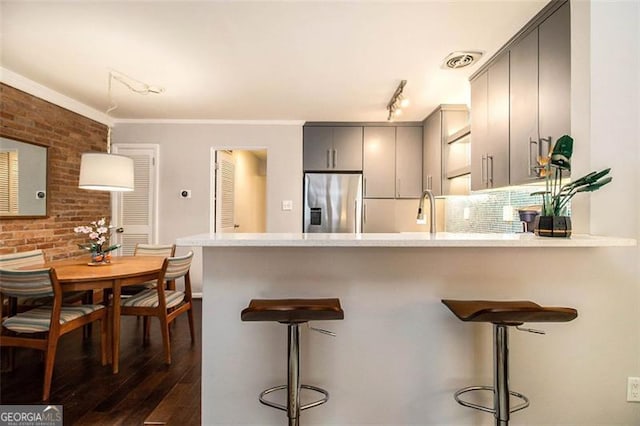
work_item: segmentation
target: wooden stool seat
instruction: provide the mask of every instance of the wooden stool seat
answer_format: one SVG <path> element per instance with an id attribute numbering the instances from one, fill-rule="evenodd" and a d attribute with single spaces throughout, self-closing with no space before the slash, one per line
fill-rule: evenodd
<path id="1" fill-rule="evenodd" d="M 495 324 L 516 325 L 531 322 L 566 322 L 571 321 L 576 318 L 578 314 L 576 309 L 563 307 L 544 307 L 530 301 L 493 301 L 471 300 L 455 300 L 443 299 L 442 301 L 461 321 L 484 322 L 490 322 Z"/>
<path id="2" fill-rule="evenodd" d="M 541 334 L 546 334 L 542 331 L 519 327 L 524 323 L 533 322 L 566 322 L 571 321 L 577 317 L 577 312 L 574 308 L 558 307 L 544 307 L 530 301 L 495 301 L 473 300 L 458 300 L 442 299 L 442 303 L 448 307 L 460 320 L 470 322 L 488 322 L 493 324 L 493 360 L 494 382 L 493 386 L 470 386 L 460 389 L 454 393 L 454 399 L 462 406 L 494 414 L 495 426 L 508 426 L 511 414 L 524 409 L 530 405 L 529 399 L 521 393 L 511 390 L 509 384 L 509 370 L 508 329 L 514 325 L 517 330 Z M 478 404 L 472 400 L 464 399 L 463 394 L 485 391 L 493 393 L 493 405 L 489 406 Z M 520 403 L 514 406 L 510 405 L 512 397 L 519 399 Z"/>
<path id="3" fill-rule="evenodd" d="M 242 310 L 241 315 L 242 321 L 276 321 L 282 323 L 299 323 L 320 320 L 340 320 L 344 319 L 344 313 L 341 307 L 339 299 L 335 298 L 329 298 L 325 299 L 252 299 L 248 307 Z"/>

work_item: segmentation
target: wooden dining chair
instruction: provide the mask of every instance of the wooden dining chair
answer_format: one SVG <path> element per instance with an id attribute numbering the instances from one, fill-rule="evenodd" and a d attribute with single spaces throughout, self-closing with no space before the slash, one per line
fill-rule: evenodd
<path id="1" fill-rule="evenodd" d="M 0 317 L 3 317 L 0 332 L 0 347 L 22 347 L 44 351 L 45 367 L 42 400 L 49 400 L 54 364 L 59 337 L 96 320 L 101 320 L 101 362 L 104 367 L 107 360 L 107 310 L 104 305 L 83 304 L 67 305 L 63 304 L 63 293 L 54 269 L 50 268 L 45 269 L 21 270 L 0 269 L 0 302 L 6 297 L 41 297 L 52 296 L 52 304 L 36 307 L 28 311 L 17 313 L 10 313 L 5 319 L 2 310 L 3 303 L 0 303 Z"/>
<path id="2" fill-rule="evenodd" d="M 45 263 L 45 258 L 43 250 L 39 249 L 29 251 L 0 255 L 0 269 L 18 269 L 31 267 L 36 268 L 42 268 Z M 8 309 L 7 312 L 16 312 L 25 311 L 41 305 L 52 303 L 52 296 L 45 296 L 43 297 L 31 297 L 7 298 Z M 85 298 L 87 292 L 81 291 L 75 291 L 73 292 L 68 292 L 63 295 L 63 303 L 73 303 L 81 301 Z"/>
<path id="3" fill-rule="evenodd" d="M 192 306 L 192 294 L 190 278 L 190 267 L 194 254 L 191 250 L 187 255 L 166 258 L 158 278 L 158 282 L 173 281 L 184 277 L 184 291 L 174 290 L 168 290 L 162 285 L 158 285 L 154 288 L 145 290 L 129 298 L 121 300 L 121 315 L 132 315 L 158 318 L 160 323 L 166 364 L 171 364 L 171 356 L 169 326 L 179 315 L 186 312 L 188 317 L 191 339 L 195 343 L 194 324 Z"/>
<path id="4" fill-rule="evenodd" d="M 134 250 L 134 256 L 155 256 L 167 258 L 174 256 L 176 247 L 175 244 L 159 245 L 138 243 Z M 150 288 L 154 288 L 157 284 L 157 280 L 153 280 L 137 285 L 122 287 L 122 295 L 125 297 L 133 295 Z M 168 288 L 175 290 L 175 282 L 172 288 L 170 283 Z"/>

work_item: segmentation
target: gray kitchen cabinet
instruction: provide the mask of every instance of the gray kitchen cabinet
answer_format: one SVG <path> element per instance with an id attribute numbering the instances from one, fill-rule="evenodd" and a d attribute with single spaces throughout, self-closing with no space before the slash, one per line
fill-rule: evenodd
<path id="1" fill-rule="evenodd" d="M 427 189 L 431 190 L 433 194 L 438 196 L 442 194 L 442 115 L 440 109 L 437 109 L 425 119 L 423 127 L 423 189 Z"/>
<path id="2" fill-rule="evenodd" d="M 396 128 L 396 145 L 395 160 L 396 182 L 396 198 L 418 198 L 422 192 L 422 166 L 423 146 L 422 127 L 402 127 L 400 126 Z"/>
<path id="3" fill-rule="evenodd" d="M 558 138 L 571 132 L 570 113 L 571 64 L 570 31 L 570 4 L 567 2 L 539 25 L 539 135 L 544 147 L 544 142 L 547 142 L 546 149 L 553 145 Z"/>
<path id="4" fill-rule="evenodd" d="M 509 185 L 509 53 L 507 52 L 491 65 L 488 70 L 473 80 L 471 86 L 471 104 L 472 110 L 471 129 L 472 139 L 471 190 L 477 190 L 505 186 Z"/>
<path id="5" fill-rule="evenodd" d="M 555 141 L 561 136 L 570 133 L 570 28 L 569 3 L 566 3 L 510 48 L 510 184 L 523 184 L 540 179 L 540 157 L 546 156 Z"/>
<path id="6" fill-rule="evenodd" d="M 488 90 L 488 70 L 475 78 L 471 83 L 471 130 L 472 134 L 471 143 L 471 190 L 481 190 L 487 188 L 486 173 L 486 158 L 488 139 L 488 110 L 487 106 Z"/>
<path id="7" fill-rule="evenodd" d="M 396 220 L 395 216 L 396 206 L 396 199 L 365 199 L 363 202 L 363 232 L 368 233 L 379 233 L 396 232 Z"/>
<path id="8" fill-rule="evenodd" d="M 424 136 L 423 157 L 423 189 L 430 189 L 434 195 L 449 195 L 447 181 L 450 170 L 449 165 L 449 157 L 456 154 L 451 152 L 451 148 L 448 143 L 449 137 L 463 128 L 469 125 L 469 111 L 466 105 L 441 105 L 425 119 L 423 127 Z M 465 158 L 457 163 L 468 162 Z"/>
<path id="9" fill-rule="evenodd" d="M 363 176 L 364 184 L 364 198 L 395 198 L 395 165 L 396 127 L 364 127 L 364 134 Z"/>
<path id="10" fill-rule="evenodd" d="M 303 131 L 303 163 L 305 171 L 361 171 L 363 166 L 362 153 L 363 149 L 362 126 L 304 126 Z"/>
<path id="11" fill-rule="evenodd" d="M 510 184 L 522 184 L 530 182 L 539 178 L 539 172 L 536 168 L 539 157 L 542 153 L 540 145 L 538 129 L 538 29 L 536 28 L 511 48 L 510 53 L 510 153 Z"/>

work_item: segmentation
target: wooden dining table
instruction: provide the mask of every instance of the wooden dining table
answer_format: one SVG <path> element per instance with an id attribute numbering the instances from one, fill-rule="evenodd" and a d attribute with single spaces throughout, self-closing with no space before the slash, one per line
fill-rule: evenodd
<path id="1" fill-rule="evenodd" d="M 58 260 L 48 262 L 43 266 L 54 268 L 57 278 L 61 285 L 63 292 L 83 290 L 108 289 L 112 294 L 110 311 L 111 347 L 112 370 L 115 375 L 119 370 L 120 326 L 120 304 L 122 287 L 141 284 L 158 278 L 163 265 L 164 258 L 159 256 L 117 256 L 112 258 L 110 263 L 97 266 L 88 263 L 88 258 Z M 108 303 L 108 299 L 103 302 Z"/>

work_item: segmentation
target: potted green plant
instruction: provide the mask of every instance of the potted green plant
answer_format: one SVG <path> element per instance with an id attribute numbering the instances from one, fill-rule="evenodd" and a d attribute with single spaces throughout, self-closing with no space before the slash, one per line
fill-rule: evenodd
<path id="1" fill-rule="evenodd" d="M 535 192 L 530 195 L 541 195 L 543 200 L 542 211 L 534 228 L 535 234 L 540 236 L 557 237 L 570 237 L 572 231 L 571 219 L 567 214 L 569 201 L 579 192 L 594 192 L 612 181 L 612 177 L 608 175 L 611 169 L 609 168 L 599 171 L 594 171 L 563 185 L 563 172 L 568 173 L 571 169 L 571 159 L 573 151 L 573 139 L 567 134 L 558 139 L 543 164 L 546 187 L 544 191 Z"/>

